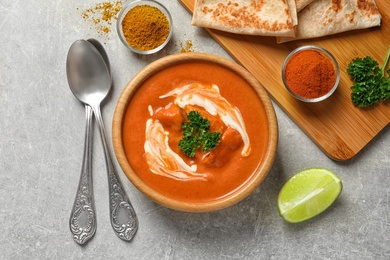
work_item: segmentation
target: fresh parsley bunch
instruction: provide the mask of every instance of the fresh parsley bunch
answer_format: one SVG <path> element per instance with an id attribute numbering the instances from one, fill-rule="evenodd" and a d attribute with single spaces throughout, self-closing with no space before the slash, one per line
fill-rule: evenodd
<path id="1" fill-rule="evenodd" d="M 350 76 L 354 82 L 351 88 L 351 99 L 354 105 L 361 107 L 367 107 L 372 106 L 381 101 L 390 100 L 390 69 L 386 71 L 387 77 L 385 73 L 385 69 L 390 57 L 390 47 L 387 54 L 383 65 L 380 69 L 378 62 L 373 59 L 372 57 L 368 56 L 364 58 L 357 58 L 351 61 L 347 67 L 347 71 Z"/>
<path id="2" fill-rule="evenodd" d="M 190 111 L 187 115 L 188 120 L 182 124 L 183 138 L 179 142 L 178 146 L 183 152 L 185 154 L 190 157 L 194 157 L 197 149 L 201 149 L 206 152 L 211 150 L 215 148 L 219 144 L 221 136 L 221 132 L 210 132 L 210 121 L 202 117 L 198 111 Z"/>

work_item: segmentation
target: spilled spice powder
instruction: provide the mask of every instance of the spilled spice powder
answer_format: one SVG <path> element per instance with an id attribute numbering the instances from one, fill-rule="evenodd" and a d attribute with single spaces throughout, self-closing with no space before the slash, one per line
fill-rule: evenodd
<path id="1" fill-rule="evenodd" d="M 111 31 L 111 27 L 113 20 L 117 20 L 117 15 L 120 10 L 122 6 L 122 1 L 116 1 L 114 2 L 106 1 L 97 4 L 94 6 L 83 11 L 82 14 L 82 18 L 85 20 L 90 20 L 96 26 L 97 32 L 101 35 L 108 35 Z"/>
<path id="2" fill-rule="evenodd" d="M 193 52 L 193 44 L 191 40 L 187 40 L 184 44 L 182 43 L 180 43 L 180 48 L 181 46 L 180 52 L 183 53 L 189 52 Z"/>

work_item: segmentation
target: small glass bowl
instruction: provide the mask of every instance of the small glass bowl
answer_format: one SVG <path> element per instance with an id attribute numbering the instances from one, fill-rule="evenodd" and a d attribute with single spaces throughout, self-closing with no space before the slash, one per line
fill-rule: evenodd
<path id="1" fill-rule="evenodd" d="M 306 102 L 312 103 L 322 101 L 326 99 L 332 95 L 334 93 L 338 86 L 340 78 L 340 73 L 339 66 L 336 60 L 332 54 L 330 52 L 323 48 L 318 46 L 310 45 L 306 45 L 308 46 L 302 46 L 297 48 L 290 53 L 286 58 L 283 64 L 282 69 L 282 78 L 284 85 L 290 94 L 297 99 L 301 101 Z M 324 95 L 319 97 L 313 98 L 308 98 L 302 97 L 293 92 L 293 91 L 288 85 L 286 81 L 285 74 L 285 69 L 289 61 L 292 57 L 300 52 L 305 51 L 307 50 L 313 50 L 318 52 L 329 60 L 332 64 L 334 68 L 336 76 L 336 79 L 334 84 L 332 88 Z"/>
<path id="2" fill-rule="evenodd" d="M 118 15 L 117 24 L 116 26 L 118 35 L 123 44 L 132 51 L 139 54 L 152 54 L 157 52 L 164 48 L 170 40 L 172 36 L 173 32 L 173 21 L 171 16 L 169 12 L 163 5 L 156 1 L 152 0 L 137 0 L 123 4 L 121 10 Z M 168 20 L 169 24 L 169 32 L 168 36 L 164 42 L 156 48 L 148 50 L 141 50 L 136 48 L 132 46 L 127 42 L 123 32 L 122 26 L 122 22 L 128 12 L 132 9 L 137 6 L 141 6 L 144 5 L 148 5 L 154 7 L 158 9 L 165 15 Z"/>

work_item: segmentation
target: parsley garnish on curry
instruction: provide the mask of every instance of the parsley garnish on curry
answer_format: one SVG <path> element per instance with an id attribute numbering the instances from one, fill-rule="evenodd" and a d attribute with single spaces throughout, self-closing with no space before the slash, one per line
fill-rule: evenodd
<path id="1" fill-rule="evenodd" d="M 199 62 L 193 62 L 171 66 L 156 73 L 140 85 L 131 99 L 126 112 L 123 127 L 123 141 L 126 155 L 133 169 L 142 180 L 153 189 L 173 199 L 184 201 L 210 201 L 225 196 L 238 189 L 247 181 L 257 169 L 266 152 L 269 132 L 266 112 L 255 90 L 240 76 L 226 68 L 216 64 Z"/>
<path id="2" fill-rule="evenodd" d="M 205 152 L 208 152 L 212 150 L 219 144 L 221 137 L 221 132 L 210 132 L 210 121 L 202 116 L 198 111 L 194 110 L 188 113 L 187 116 L 188 121 L 182 123 L 183 137 L 179 142 L 178 146 L 183 152 L 185 154 L 190 157 L 194 157 L 197 149 L 201 149 Z"/>

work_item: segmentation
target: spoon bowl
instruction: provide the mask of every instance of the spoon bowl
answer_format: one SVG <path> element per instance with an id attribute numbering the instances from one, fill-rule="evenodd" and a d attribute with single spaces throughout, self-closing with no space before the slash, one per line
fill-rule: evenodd
<path id="1" fill-rule="evenodd" d="M 110 64 L 108 56 L 103 46 L 98 40 L 91 38 L 87 40 L 90 43 L 97 49 L 104 60 L 108 70 L 109 70 L 110 74 L 111 74 Z"/>
<path id="2" fill-rule="evenodd" d="M 67 70 L 67 74 L 70 87 L 73 93 L 79 100 L 85 104 L 95 103 L 99 105 L 104 99 L 110 91 L 112 82 L 110 73 L 105 61 L 98 51 L 90 42 L 83 40 L 78 40 L 72 44 L 68 54 Z"/>

